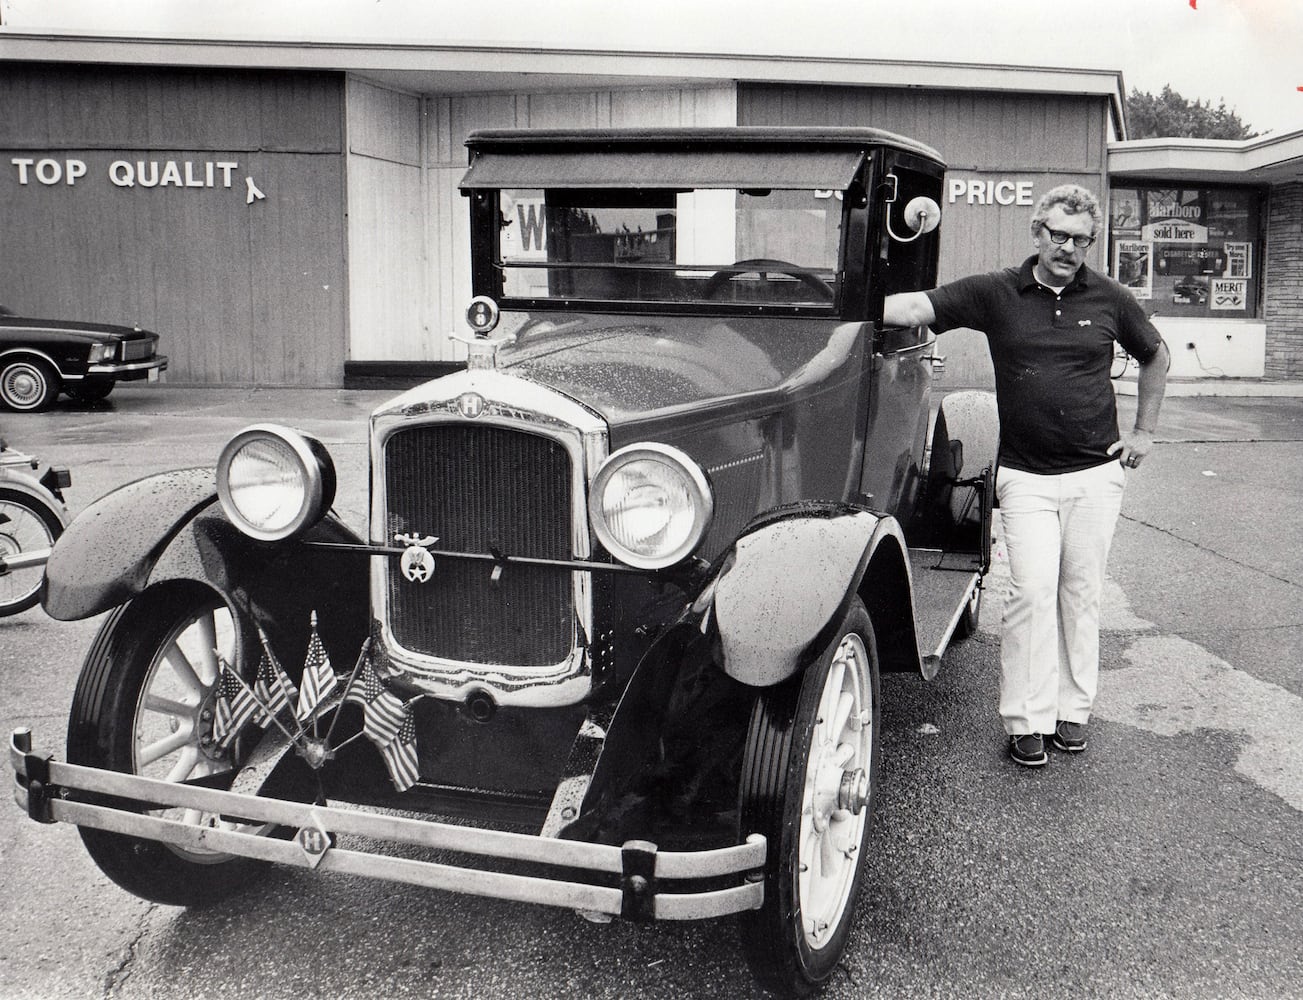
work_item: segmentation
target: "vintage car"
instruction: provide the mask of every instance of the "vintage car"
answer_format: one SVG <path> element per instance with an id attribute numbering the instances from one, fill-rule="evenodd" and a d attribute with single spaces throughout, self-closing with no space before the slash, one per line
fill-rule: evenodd
<path id="1" fill-rule="evenodd" d="M 119 885 L 150 900 L 190 906 L 214 902 L 274 862 L 569 908 L 593 919 L 684 919 L 740 914 L 742 948 L 758 980 L 783 995 L 812 992 L 832 974 L 850 933 L 880 769 L 880 670 L 934 676 L 948 642 L 973 630 L 989 553 L 996 414 L 989 393 L 957 392 L 931 407 L 935 339 L 928 330 L 882 327 L 883 294 L 935 283 L 943 164 L 929 147 L 874 129 L 734 128 L 639 131 L 483 131 L 468 138 L 472 292 L 465 369 L 402 394 L 370 416 L 370 524 L 358 534 L 331 514 L 335 470 L 324 444 L 285 425 L 252 425 L 228 442 L 215 468 L 166 472 L 100 498 L 60 538 L 46 567 L 45 611 L 61 621 L 108 613 L 77 684 L 64 763 L 39 754 L 27 729 L 11 739 L 19 802 L 37 820 L 75 823 L 94 860 Z"/>
<path id="2" fill-rule="evenodd" d="M 52 405 L 62 391 L 78 401 L 91 402 L 106 399 L 118 381 L 141 380 L 157 381 L 169 363 L 167 357 L 157 354 L 158 335 L 140 328 L 71 321 L 23 318 L 0 305 L 0 406 L 17 411 L 40 411 Z"/>
<path id="3" fill-rule="evenodd" d="M 53 545 L 68 523 L 69 518 L 62 491 L 71 485 L 71 474 L 66 468 L 52 466 L 11 448 L 0 438 L 0 618 L 30 609 L 38 603 L 43 574 L 42 569 Z"/>

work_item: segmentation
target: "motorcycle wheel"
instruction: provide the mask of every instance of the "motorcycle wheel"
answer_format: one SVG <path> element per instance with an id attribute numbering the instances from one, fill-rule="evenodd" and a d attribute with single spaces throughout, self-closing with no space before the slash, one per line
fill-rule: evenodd
<path id="1" fill-rule="evenodd" d="M 56 511 L 42 504 L 30 495 L 16 490 L 0 488 L 0 559 L 51 547 L 63 531 L 63 524 Z M 13 615 L 29 609 L 38 603 L 44 568 L 36 566 L 14 571 L 0 578 L 0 616 Z"/>

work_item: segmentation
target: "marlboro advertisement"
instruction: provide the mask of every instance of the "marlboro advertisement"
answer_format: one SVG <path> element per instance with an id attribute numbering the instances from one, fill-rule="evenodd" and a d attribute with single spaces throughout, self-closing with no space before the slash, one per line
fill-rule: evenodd
<path id="1" fill-rule="evenodd" d="M 1116 279 L 1131 290 L 1137 299 L 1148 300 L 1152 298 L 1153 287 L 1152 258 L 1152 244 L 1136 240 L 1116 240 L 1114 246 L 1114 275 Z"/>
<path id="2" fill-rule="evenodd" d="M 1257 308 L 1253 248 L 1259 237 L 1260 220 L 1257 195 L 1249 189 L 1213 189 L 1182 187 L 1127 187 L 1110 191 L 1109 218 L 1113 276 L 1139 299 L 1151 303 L 1155 312 L 1173 316 L 1254 315 Z"/>

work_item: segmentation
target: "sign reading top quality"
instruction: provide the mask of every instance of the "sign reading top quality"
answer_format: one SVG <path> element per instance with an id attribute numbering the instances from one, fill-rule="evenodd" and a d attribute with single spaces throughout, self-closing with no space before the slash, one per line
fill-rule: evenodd
<path id="1" fill-rule="evenodd" d="M 110 183 L 120 188 L 232 189 L 240 178 L 244 183 L 246 204 L 253 204 L 266 198 L 251 176 L 234 178 L 240 162 L 232 160 L 200 160 L 152 159 L 114 159 L 102 173 Z M 15 157 L 10 159 L 19 186 L 74 187 L 80 179 L 91 176 L 87 161 L 77 158 L 55 158 Z"/>
<path id="2" fill-rule="evenodd" d="M 240 167 L 238 161 L 188 160 L 129 160 L 117 159 L 108 164 L 107 175 L 110 182 L 119 187 L 232 188 L 232 173 Z M 27 158 L 17 157 L 9 161 L 16 169 L 19 186 L 26 186 L 34 181 L 45 186 L 63 185 L 72 186 L 88 174 L 88 164 L 80 159 Z"/>

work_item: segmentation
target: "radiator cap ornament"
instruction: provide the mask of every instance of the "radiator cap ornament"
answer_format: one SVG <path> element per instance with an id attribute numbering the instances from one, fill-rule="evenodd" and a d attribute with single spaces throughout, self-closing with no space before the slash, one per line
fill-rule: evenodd
<path id="1" fill-rule="evenodd" d="M 477 336 L 486 337 L 497 325 L 500 315 L 499 309 L 495 301 L 489 297 L 481 295 L 473 298 L 467 307 L 466 316 L 466 321 Z"/>
<path id="2" fill-rule="evenodd" d="M 501 346 L 516 341 L 513 333 L 491 339 L 489 335 L 496 327 L 500 318 L 500 311 L 496 302 L 490 297 L 481 295 L 472 299 L 467 308 L 465 317 L 473 335 L 468 336 L 454 332 L 449 334 L 450 338 L 467 345 L 467 370 L 487 370 L 496 368 L 496 353 Z"/>

